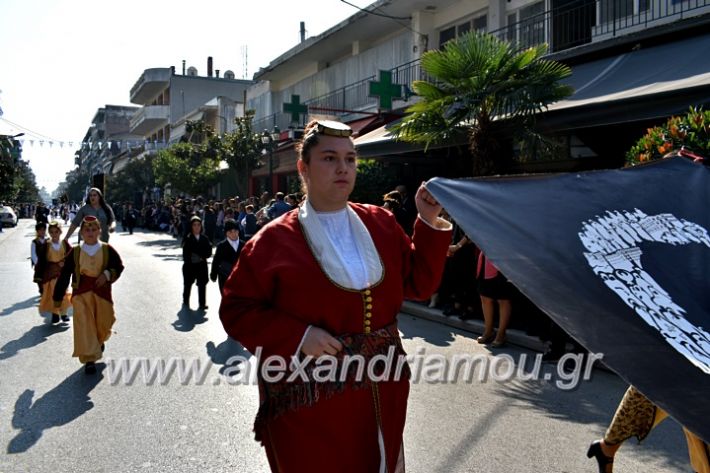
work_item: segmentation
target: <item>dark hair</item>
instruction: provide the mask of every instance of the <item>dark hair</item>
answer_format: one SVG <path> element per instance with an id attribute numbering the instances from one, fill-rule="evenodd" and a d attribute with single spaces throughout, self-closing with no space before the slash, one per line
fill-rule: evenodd
<path id="1" fill-rule="evenodd" d="M 231 230 L 237 230 L 240 228 L 239 227 L 238 223 L 233 219 L 229 218 L 224 220 L 224 231 L 227 232 Z"/>
<path id="2" fill-rule="evenodd" d="M 35 231 L 44 230 L 48 229 L 47 228 L 47 224 L 45 223 L 37 223 L 35 226 Z"/>
<path id="3" fill-rule="evenodd" d="M 110 227 L 113 222 L 113 213 L 111 209 L 108 205 L 105 200 L 102 192 L 96 187 L 91 187 L 88 192 L 85 204 L 90 206 L 90 195 L 93 191 L 98 195 L 99 199 L 99 203 L 106 215 L 107 219 L 107 226 Z"/>

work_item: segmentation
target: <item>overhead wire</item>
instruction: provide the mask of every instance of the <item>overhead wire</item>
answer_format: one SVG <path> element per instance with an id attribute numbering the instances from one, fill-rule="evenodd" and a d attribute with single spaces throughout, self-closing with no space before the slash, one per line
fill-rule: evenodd
<path id="1" fill-rule="evenodd" d="M 411 16 L 405 17 L 398 17 L 375 11 L 377 10 L 381 10 L 381 7 L 376 7 L 372 10 L 365 9 L 358 6 L 346 0 L 340 0 L 341 2 L 346 4 L 364 13 L 385 18 L 390 19 L 396 23 L 412 32 L 421 36 L 425 37 L 426 35 L 414 29 L 407 24 L 403 23 L 397 20 L 410 20 L 413 18 Z"/>
<path id="2" fill-rule="evenodd" d="M 63 140 L 58 140 L 50 137 L 46 135 L 36 132 L 28 128 L 16 123 L 9 120 L 3 117 L 0 117 L 0 121 L 2 121 L 10 125 L 19 129 L 26 134 L 31 135 L 39 139 L 43 139 L 47 141 L 54 141 L 58 142 Z"/>

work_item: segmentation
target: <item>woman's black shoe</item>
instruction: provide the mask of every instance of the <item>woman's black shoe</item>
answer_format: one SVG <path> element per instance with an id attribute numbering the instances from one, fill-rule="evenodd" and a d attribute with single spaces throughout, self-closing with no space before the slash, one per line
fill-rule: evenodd
<path id="1" fill-rule="evenodd" d="M 85 374 L 95 374 L 97 370 L 94 362 L 86 362 L 84 370 L 85 370 Z"/>
<path id="2" fill-rule="evenodd" d="M 613 457 L 609 457 L 604 454 L 601 448 L 601 443 L 597 440 L 591 444 L 589 448 L 587 453 L 587 457 L 590 458 L 594 457 L 597 461 L 599 468 L 599 473 L 612 473 L 612 468 L 607 469 L 607 467 L 613 465 Z"/>

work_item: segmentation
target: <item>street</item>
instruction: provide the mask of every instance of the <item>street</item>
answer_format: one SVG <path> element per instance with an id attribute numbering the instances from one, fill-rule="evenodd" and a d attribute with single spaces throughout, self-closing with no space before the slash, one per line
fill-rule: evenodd
<path id="1" fill-rule="evenodd" d="M 249 356 L 237 343 L 228 340 L 218 319 L 219 297 L 217 283 L 209 283 L 207 314 L 181 310 L 181 254 L 178 242 L 169 235 L 138 230 L 133 234 L 114 232 L 110 241 L 122 257 L 126 270 L 112 289 L 117 319 L 111 339 L 106 344 L 105 359 L 182 359 L 213 363 L 203 382 L 179 382 L 176 376 L 164 383 L 145 383 L 139 374 L 132 383 L 110 382 L 108 368 L 100 362 L 98 375 L 85 375 L 81 364 L 72 357 L 72 323 L 53 326 L 37 313 L 38 295 L 28 260 L 35 221 L 25 219 L 0 235 L 0 473 L 41 472 L 268 472 L 264 451 L 253 439 L 252 426 L 259 399 L 256 385 L 229 385 L 222 374 L 231 355 Z M 412 384 L 404 443 L 408 473 L 454 472 L 597 472 L 596 461 L 585 458 L 589 442 L 601 437 L 627 385 L 612 373 L 594 369 L 591 379 L 570 390 L 559 389 L 552 380 L 461 382 L 426 382 L 423 378 Z M 615 472 L 690 472 L 683 433 L 675 420 L 666 420 L 640 446 L 632 439 L 620 450 L 615 459 Z M 408 353 L 440 354 L 448 358 L 463 353 L 486 356 L 490 350 L 476 343 L 473 334 L 401 314 L 399 327 Z M 536 356 L 533 352 L 509 345 L 495 354 Z M 197 293 L 193 289 L 192 308 L 197 308 Z M 554 364 L 543 368 L 554 372 Z"/>

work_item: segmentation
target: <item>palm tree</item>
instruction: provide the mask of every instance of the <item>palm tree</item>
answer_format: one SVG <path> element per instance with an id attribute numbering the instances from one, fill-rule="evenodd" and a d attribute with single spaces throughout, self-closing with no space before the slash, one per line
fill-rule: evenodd
<path id="1" fill-rule="evenodd" d="M 548 50 L 545 44 L 522 49 L 487 33 L 471 32 L 447 43 L 442 50 L 428 51 L 422 55 L 421 64 L 424 71 L 432 80 L 414 81 L 412 88 L 421 100 L 407 109 L 407 114 L 393 130 L 396 139 L 426 144 L 448 142 L 462 133 L 467 133 L 468 144 L 473 158 L 473 175 L 485 175 L 498 172 L 504 157 L 496 123 L 502 119 L 509 124 L 515 124 L 515 130 L 532 132 L 532 117 L 552 103 L 568 96 L 573 92 L 572 88 L 557 82 L 571 74 L 570 68 L 558 62 L 542 59 Z"/>

